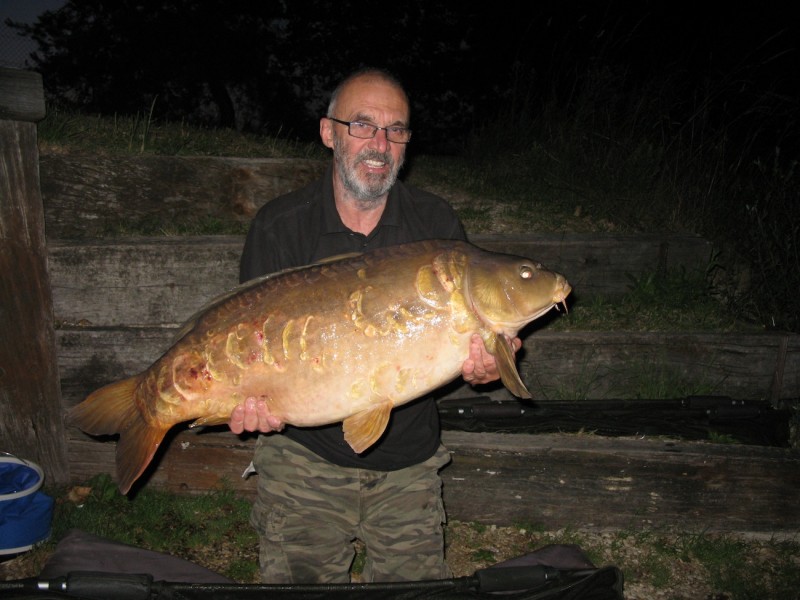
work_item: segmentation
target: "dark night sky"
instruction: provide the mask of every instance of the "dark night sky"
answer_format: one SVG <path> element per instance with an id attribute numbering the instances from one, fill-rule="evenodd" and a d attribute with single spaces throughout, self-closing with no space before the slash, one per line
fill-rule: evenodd
<path id="1" fill-rule="evenodd" d="M 55 10 L 64 4 L 66 0 L 0 0 L 0 66 L 15 68 L 24 68 L 26 55 L 35 50 L 37 45 L 31 40 L 18 36 L 16 32 L 5 25 L 5 20 L 9 18 L 17 22 L 33 23 L 38 15 L 47 10 Z"/>

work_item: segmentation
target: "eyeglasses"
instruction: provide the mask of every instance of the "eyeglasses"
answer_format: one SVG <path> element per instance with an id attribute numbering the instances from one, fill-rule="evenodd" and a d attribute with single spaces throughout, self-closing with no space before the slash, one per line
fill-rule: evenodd
<path id="1" fill-rule="evenodd" d="M 395 126 L 381 127 L 358 121 L 354 121 L 350 122 L 330 117 L 325 117 L 330 120 L 348 127 L 348 134 L 354 137 L 364 139 L 370 139 L 374 138 L 378 130 L 385 130 L 387 139 L 389 142 L 405 144 L 409 142 L 411 137 L 412 132 L 409 128 Z"/>

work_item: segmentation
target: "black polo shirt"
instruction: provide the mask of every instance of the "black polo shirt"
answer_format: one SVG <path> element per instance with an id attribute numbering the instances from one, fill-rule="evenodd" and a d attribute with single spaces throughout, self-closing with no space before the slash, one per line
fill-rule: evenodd
<path id="1" fill-rule="evenodd" d="M 352 231 L 342 223 L 334 204 L 331 164 L 322 178 L 301 189 L 279 197 L 265 204 L 253 219 L 246 240 L 240 263 L 240 282 L 291 267 L 303 266 L 328 257 L 426 239 L 466 239 L 466 235 L 452 207 L 442 198 L 398 181 L 389 194 L 386 206 L 379 223 L 369 236 Z M 355 454 L 344 440 L 341 423 L 315 428 L 286 427 L 284 434 L 302 444 L 330 462 L 343 466 L 381 470 L 394 470 L 422 462 L 434 454 L 440 442 L 440 427 L 435 400 L 427 397 L 394 409 L 386 432 L 378 442 L 361 455 Z"/>

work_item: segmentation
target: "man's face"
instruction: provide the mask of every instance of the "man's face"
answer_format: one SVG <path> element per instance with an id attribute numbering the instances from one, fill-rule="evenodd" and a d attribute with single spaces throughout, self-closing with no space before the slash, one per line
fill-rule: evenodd
<path id="1" fill-rule="evenodd" d="M 334 150 L 334 161 L 337 173 L 345 188 L 356 198 L 363 201 L 376 201 L 382 198 L 394 184 L 404 161 L 405 145 L 387 141 L 385 130 L 379 130 L 373 139 L 361 139 L 349 135 L 347 126 L 322 118 L 320 132 L 324 144 Z M 342 90 L 337 101 L 334 117 L 346 121 L 359 121 L 381 127 L 394 126 L 409 127 L 409 108 L 404 94 L 394 86 L 379 80 L 362 78 L 355 80 Z"/>

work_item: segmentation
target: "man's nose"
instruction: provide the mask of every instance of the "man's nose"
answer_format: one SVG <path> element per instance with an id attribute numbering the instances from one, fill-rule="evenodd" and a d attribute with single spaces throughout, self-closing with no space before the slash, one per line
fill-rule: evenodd
<path id="1" fill-rule="evenodd" d="M 385 152 L 389 146 L 388 135 L 386 129 L 378 129 L 375 135 L 371 140 L 371 147 L 381 152 Z"/>

